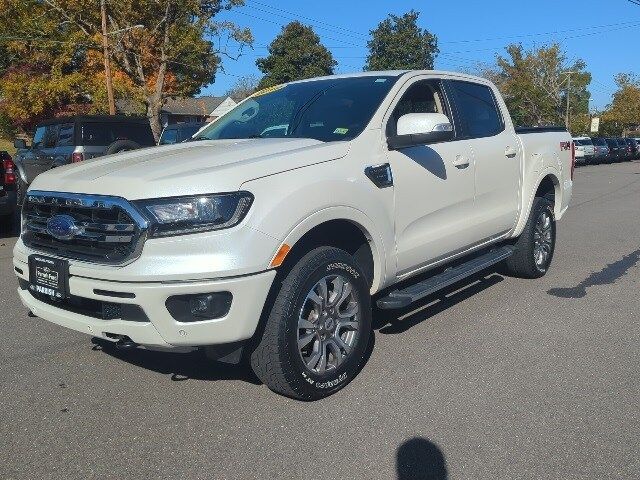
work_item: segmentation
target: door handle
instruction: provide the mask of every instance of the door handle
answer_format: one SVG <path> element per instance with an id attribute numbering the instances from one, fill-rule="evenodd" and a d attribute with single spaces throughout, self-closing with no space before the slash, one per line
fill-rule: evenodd
<path id="1" fill-rule="evenodd" d="M 513 157 L 517 156 L 517 151 L 515 148 L 508 146 L 505 150 L 505 156 L 509 158 L 513 158 Z"/>
<path id="2" fill-rule="evenodd" d="M 461 169 L 467 168 L 470 164 L 469 158 L 463 155 L 457 155 L 454 161 L 453 160 L 453 164 L 456 168 Z"/>

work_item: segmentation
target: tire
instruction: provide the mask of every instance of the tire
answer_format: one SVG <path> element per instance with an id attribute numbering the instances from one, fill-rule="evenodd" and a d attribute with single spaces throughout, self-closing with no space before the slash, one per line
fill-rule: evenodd
<path id="1" fill-rule="evenodd" d="M 319 247 L 309 252 L 297 262 L 285 276 L 268 311 L 263 333 L 255 349 L 251 353 L 250 362 L 255 375 L 272 391 L 293 398 L 303 400 L 318 400 L 334 393 L 349 383 L 358 372 L 364 359 L 370 338 L 372 319 L 369 286 L 365 275 L 352 256 L 342 250 L 331 247 Z M 338 291 L 346 295 L 338 299 Z"/>
<path id="2" fill-rule="evenodd" d="M 532 279 L 545 276 L 552 261 L 555 248 L 556 236 L 556 226 L 554 214 L 553 202 L 545 198 L 535 197 L 529 218 L 523 232 L 514 244 L 515 250 L 513 255 L 505 261 L 507 273 L 516 277 Z M 548 219 L 548 228 L 546 223 Z"/>
<path id="3" fill-rule="evenodd" d="M 109 155 L 126 151 L 135 150 L 141 148 L 139 144 L 130 140 L 117 140 L 108 146 L 105 151 L 105 155 Z"/>

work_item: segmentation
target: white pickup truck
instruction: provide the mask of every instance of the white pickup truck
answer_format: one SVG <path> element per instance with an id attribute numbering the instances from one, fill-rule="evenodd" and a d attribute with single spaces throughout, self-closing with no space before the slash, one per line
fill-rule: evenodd
<path id="1" fill-rule="evenodd" d="M 204 348 L 210 355 L 228 363 L 247 359 L 258 377 L 273 391 L 298 399 L 319 399 L 347 385 L 363 364 L 372 326 L 372 302 L 376 309 L 402 309 L 442 288 L 502 261 L 508 273 L 525 278 L 541 277 L 548 270 L 554 251 L 556 221 L 564 215 L 571 197 L 574 162 L 572 137 L 562 128 L 516 130 L 497 88 L 486 80 L 461 74 L 430 71 L 388 71 L 336 76 L 299 81 L 258 92 L 197 133 L 191 142 L 130 152 L 58 168 L 35 178 L 23 206 L 21 236 L 15 247 L 13 260 L 22 302 L 36 316 L 94 337 L 94 341 L 123 348 L 184 349 Z"/>

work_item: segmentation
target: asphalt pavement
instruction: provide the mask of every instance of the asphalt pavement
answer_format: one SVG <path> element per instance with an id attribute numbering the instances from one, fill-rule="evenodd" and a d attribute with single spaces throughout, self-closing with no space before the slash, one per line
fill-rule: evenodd
<path id="1" fill-rule="evenodd" d="M 573 204 L 558 228 L 558 244 L 552 268 L 544 279 L 530 281 L 508 278 L 491 271 L 432 297 L 398 318 L 376 315 L 377 326 L 368 364 L 348 387 L 322 402 L 304 403 L 277 396 L 260 384 L 247 368 L 222 366 L 197 355 L 147 352 L 111 353 L 92 348 L 89 337 L 29 316 L 18 300 L 10 257 L 15 237 L 0 238 L 0 479 L 52 478 L 309 479 L 622 479 L 640 478 L 640 162 L 582 167 L 576 171 Z"/>

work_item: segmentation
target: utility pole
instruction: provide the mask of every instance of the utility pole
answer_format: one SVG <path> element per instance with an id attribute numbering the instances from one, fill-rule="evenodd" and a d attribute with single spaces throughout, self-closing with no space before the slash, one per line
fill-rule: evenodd
<path id="1" fill-rule="evenodd" d="M 116 111 L 113 90 L 110 63 L 109 49 L 107 35 L 106 0 L 101 0 L 102 33 L 102 37 L 104 61 L 104 65 L 106 81 L 106 85 L 110 115 L 115 115 Z"/>
<path id="2" fill-rule="evenodd" d="M 579 72 L 574 71 L 570 71 L 568 72 L 563 72 L 563 75 L 567 75 L 568 80 L 567 91 L 567 99 L 566 112 L 565 123 L 566 127 L 570 132 L 570 103 L 571 81 L 571 75 L 579 73 Z"/>

